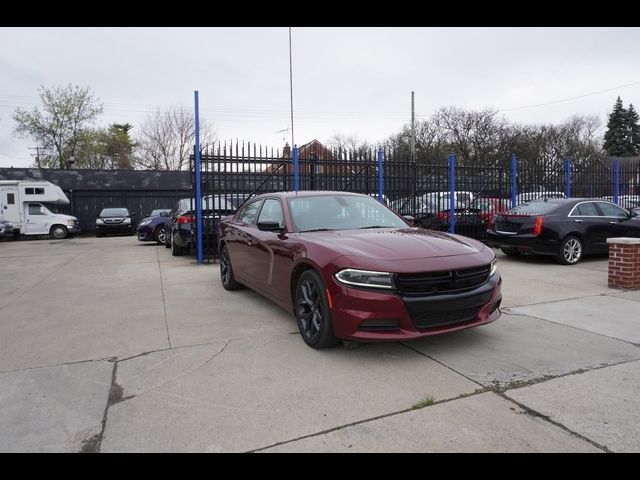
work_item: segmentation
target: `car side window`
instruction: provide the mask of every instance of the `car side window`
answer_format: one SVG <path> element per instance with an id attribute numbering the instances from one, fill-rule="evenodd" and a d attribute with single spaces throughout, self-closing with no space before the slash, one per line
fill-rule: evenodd
<path id="1" fill-rule="evenodd" d="M 600 215 L 594 203 L 590 202 L 588 203 L 583 203 L 578 205 L 575 210 L 573 215 L 586 216 L 600 216 Z"/>
<path id="2" fill-rule="evenodd" d="M 625 210 L 613 204 L 604 202 L 598 202 L 598 206 L 603 213 L 604 216 L 608 217 L 623 218 L 627 218 L 628 216 Z"/>
<path id="3" fill-rule="evenodd" d="M 263 201 L 259 200 L 251 203 L 244 207 L 239 217 L 239 221 L 249 224 L 254 225 L 257 223 L 257 216 Z"/>
<path id="4" fill-rule="evenodd" d="M 29 209 L 29 215 L 44 215 L 44 213 L 42 210 L 42 206 L 39 204 L 29 204 L 28 211 Z"/>
<path id="5" fill-rule="evenodd" d="M 285 225 L 284 224 L 284 218 L 282 206 L 279 200 L 272 199 L 267 199 L 264 203 L 259 216 L 258 222 L 263 222 L 267 221 L 276 222 L 281 226 Z"/>

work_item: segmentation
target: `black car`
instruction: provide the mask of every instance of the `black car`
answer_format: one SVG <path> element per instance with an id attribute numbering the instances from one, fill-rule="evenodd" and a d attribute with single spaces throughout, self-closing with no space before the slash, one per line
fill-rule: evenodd
<path id="1" fill-rule="evenodd" d="M 134 234 L 135 232 L 137 213 L 132 213 L 126 208 L 104 208 L 98 215 L 96 219 L 96 237 L 100 237 L 109 234 Z"/>
<path id="2" fill-rule="evenodd" d="M 167 228 L 167 234 L 165 238 L 165 246 L 171 249 L 173 257 L 191 252 L 191 247 L 195 245 L 195 225 L 196 219 L 194 199 L 185 198 L 178 201 L 176 207 L 171 211 Z M 203 226 L 203 248 L 211 250 L 212 254 L 217 254 L 217 226 L 220 219 L 235 212 L 237 206 L 244 201 L 244 197 L 227 195 L 208 195 L 203 198 L 202 204 Z"/>
<path id="3" fill-rule="evenodd" d="M 506 212 L 495 215 L 491 226 L 487 231 L 487 244 L 501 248 L 506 255 L 516 256 L 527 253 L 538 255 L 550 255 L 555 257 L 560 264 L 569 265 L 577 263 L 583 255 L 606 253 L 608 249 L 607 238 L 616 237 L 640 237 L 640 217 L 637 212 L 630 212 L 609 201 L 597 199 L 577 199 L 550 199 L 525 203 Z"/>
<path id="4" fill-rule="evenodd" d="M 146 242 L 154 241 L 160 245 L 165 245 L 166 230 L 169 220 L 170 209 L 156 209 L 158 210 L 153 210 L 149 216 L 140 221 L 136 230 L 139 241 Z"/>

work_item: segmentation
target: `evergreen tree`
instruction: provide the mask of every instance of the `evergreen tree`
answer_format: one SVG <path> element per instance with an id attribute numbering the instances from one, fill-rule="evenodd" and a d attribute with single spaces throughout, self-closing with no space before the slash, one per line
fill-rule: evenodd
<path id="1" fill-rule="evenodd" d="M 632 103 L 627 110 L 627 122 L 628 131 L 630 136 L 629 141 L 629 154 L 634 156 L 640 154 L 640 124 L 639 122 L 640 118 L 634 107 Z"/>
<path id="2" fill-rule="evenodd" d="M 609 116 L 609 120 L 607 126 L 607 130 L 604 136 L 604 148 L 607 153 L 612 156 L 624 156 L 629 155 L 630 141 L 627 125 L 628 119 L 628 112 L 624 109 L 622 101 L 620 97 L 618 97 L 612 112 Z"/>

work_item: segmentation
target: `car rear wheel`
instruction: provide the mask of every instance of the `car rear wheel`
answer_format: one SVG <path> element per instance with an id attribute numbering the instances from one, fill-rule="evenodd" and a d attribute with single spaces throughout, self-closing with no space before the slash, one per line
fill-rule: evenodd
<path id="1" fill-rule="evenodd" d="M 235 281 L 235 279 L 227 246 L 225 245 L 222 249 L 220 256 L 220 271 L 222 284 L 225 289 L 231 291 L 241 289 L 243 285 Z"/>
<path id="2" fill-rule="evenodd" d="M 172 256 L 179 256 L 183 254 L 182 250 L 176 245 L 172 237 L 170 243 L 170 244 Z"/>
<path id="3" fill-rule="evenodd" d="M 329 307 L 324 285 L 321 277 L 315 270 L 306 270 L 300 277 L 297 283 L 294 306 L 294 311 L 300 332 L 305 343 L 313 348 L 324 348 L 339 344 L 339 339 L 334 335 Z"/>
<path id="4" fill-rule="evenodd" d="M 167 226 L 165 229 L 165 240 L 164 244 L 166 249 L 171 248 L 170 237 L 171 239 L 171 231 Z"/>
<path id="5" fill-rule="evenodd" d="M 505 248 L 501 248 L 501 250 L 505 255 L 510 256 L 520 256 L 524 255 L 524 251 L 520 249 L 512 247 L 507 247 Z"/>
<path id="6" fill-rule="evenodd" d="M 567 236 L 562 242 L 556 258 L 559 263 L 565 265 L 572 265 L 577 263 L 582 258 L 583 250 L 583 245 L 581 240 L 574 236 Z"/>
<path id="7" fill-rule="evenodd" d="M 51 227 L 50 234 L 51 238 L 56 239 L 63 239 L 67 237 L 68 235 L 68 231 L 66 227 L 62 225 L 55 225 Z"/>
<path id="8" fill-rule="evenodd" d="M 155 240 L 158 245 L 162 245 L 165 244 L 166 234 L 165 228 L 163 227 L 158 227 L 155 232 L 154 237 Z"/>

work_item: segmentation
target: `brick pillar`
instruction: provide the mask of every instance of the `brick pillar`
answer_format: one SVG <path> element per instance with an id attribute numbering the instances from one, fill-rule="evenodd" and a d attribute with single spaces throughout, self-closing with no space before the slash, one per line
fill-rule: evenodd
<path id="1" fill-rule="evenodd" d="M 640 238 L 619 237 L 606 239 L 609 246 L 608 281 L 609 288 L 617 288 L 627 290 L 640 290 Z"/>

